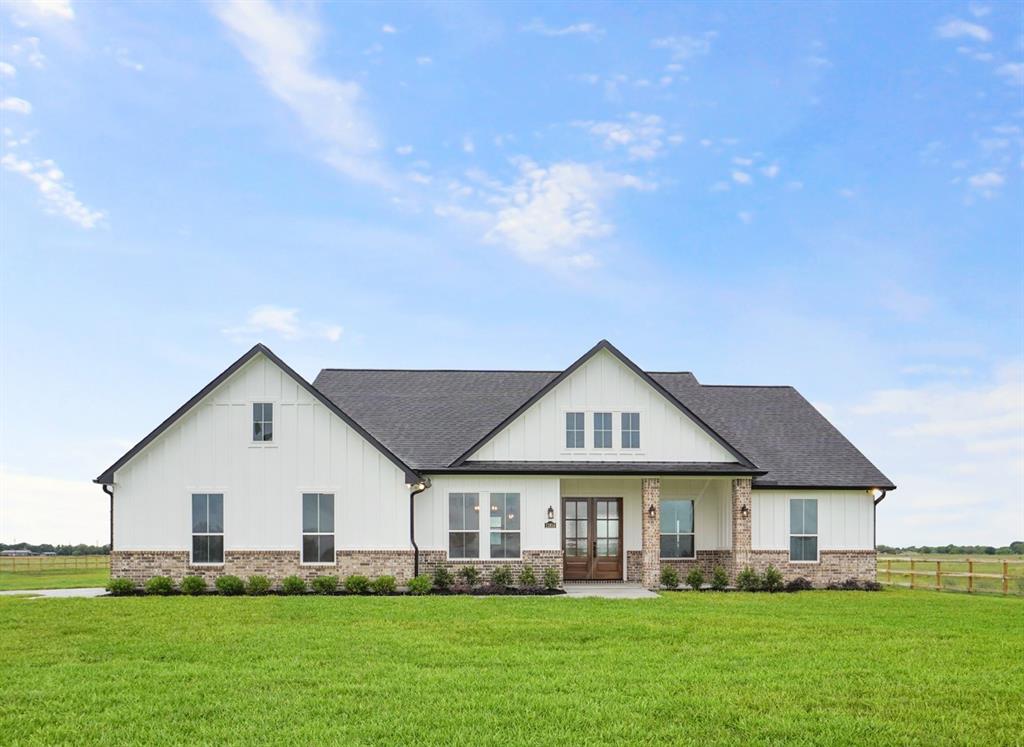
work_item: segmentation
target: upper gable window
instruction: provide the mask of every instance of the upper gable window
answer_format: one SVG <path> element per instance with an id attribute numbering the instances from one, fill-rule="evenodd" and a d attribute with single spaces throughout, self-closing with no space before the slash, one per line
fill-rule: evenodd
<path id="1" fill-rule="evenodd" d="M 640 414 L 637 412 L 621 412 L 621 445 L 624 449 L 629 448 L 636 449 L 640 448 Z"/>
<path id="2" fill-rule="evenodd" d="M 273 403 L 253 403 L 253 417 L 252 440 L 255 442 L 271 442 L 273 439 Z"/>
<path id="3" fill-rule="evenodd" d="M 612 448 L 612 414 L 609 412 L 594 412 L 594 448 Z"/>
<path id="4" fill-rule="evenodd" d="M 584 413 L 580 412 L 568 412 L 566 415 L 566 448 L 585 448 L 584 420 Z"/>

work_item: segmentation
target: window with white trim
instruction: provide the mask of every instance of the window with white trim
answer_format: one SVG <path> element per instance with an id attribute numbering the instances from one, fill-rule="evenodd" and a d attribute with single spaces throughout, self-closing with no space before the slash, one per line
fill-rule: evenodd
<path id="1" fill-rule="evenodd" d="M 252 434 L 253 432 L 252 440 L 255 442 L 271 442 L 273 439 L 273 403 L 253 403 Z"/>
<path id="2" fill-rule="evenodd" d="M 661 500 L 660 507 L 660 557 L 666 559 L 695 558 L 694 500 Z"/>
<path id="3" fill-rule="evenodd" d="M 192 563 L 201 564 L 206 563 L 219 564 L 223 563 L 224 534 L 223 511 L 223 493 L 198 493 L 192 495 Z"/>
<path id="4" fill-rule="evenodd" d="M 593 420 L 594 424 L 594 448 L 612 448 L 612 413 L 608 412 L 595 412 Z"/>
<path id="5" fill-rule="evenodd" d="M 490 493 L 490 558 L 497 559 L 520 558 L 520 495 L 516 493 Z"/>
<path id="6" fill-rule="evenodd" d="M 790 560 L 799 562 L 818 561 L 818 526 L 817 517 L 818 499 L 794 498 L 790 500 Z"/>
<path id="7" fill-rule="evenodd" d="M 479 558 L 480 554 L 479 527 L 479 493 L 449 493 L 449 557 L 454 559 L 471 558 Z"/>
<path id="8" fill-rule="evenodd" d="M 566 448 L 575 449 L 581 449 L 585 447 L 585 421 L 583 412 L 566 412 Z"/>
<path id="9" fill-rule="evenodd" d="M 640 416 L 639 412 L 621 412 L 621 447 L 624 449 L 640 449 Z"/>
<path id="10" fill-rule="evenodd" d="M 303 493 L 302 498 L 302 563 L 335 563 L 334 508 L 334 495 L 321 493 Z"/>

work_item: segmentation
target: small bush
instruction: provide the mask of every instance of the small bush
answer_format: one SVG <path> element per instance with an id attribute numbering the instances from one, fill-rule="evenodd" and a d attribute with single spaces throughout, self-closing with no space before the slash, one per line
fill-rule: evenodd
<path id="1" fill-rule="evenodd" d="M 873 580 L 869 580 L 862 583 L 862 590 L 870 592 L 882 591 L 884 587 L 881 583 Z"/>
<path id="2" fill-rule="evenodd" d="M 535 588 L 537 585 L 537 579 L 534 570 L 531 565 L 524 565 L 520 572 L 518 581 L 520 588 Z"/>
<path id="3" fill-rule="evenodd" d="M 190 575 L 183 578 L 180 587 L 181 593 L 188 595 L 198 595 L 204 593 L 208 587 L 203 577 L 195 575 Z"/>
<path id="4" fill-rule="evenodd" d="M 543 576 L 543 584 L 546 590 L 555 590 L 559 588 L 561 581 L 558 569 L 551 567 L 545 569 Z"/>
<path id="5" fill-rule="evenodd" d="M 435 588 L 444 591 L 449 589 L 452 585 L 454 581 L 453 576 L 446 566 L 440 565 L 435 567 L 433 575 L 433 584 Z"/>
<path id="6" fill-rule="evenodd" d="M 121 578 L 117 579 L 112 579 L 107 585 L 107 591 L 114 596 L 124 596 L 133 594 L 135 591 L 135 585 L 130 579 Z"/>
<path id="7" fill-rule="evenodd" d="M 243 594 L 245 590 L 245 585 L 240 577 L 233 575 L 225 575 L 217 578 L 215 582 L 215 587 L 220 594 L 227 596 L 233 596 Z"/>
<path id="8" fill-rule="evenodd" d="M 282 590 L 285 595 L 300 595 L 306 593 L 306 582 L 299 576 L 292 575 L 282 579 Z"/>
<path id="9" fill-rule="evenodd" d="M 389 575 L 384 575 L 377 578 L 371 582 L 370 587 L 371 591 L 377 595 L 385 595 L 393 593 L 397 590 L 397 586 L 396 577 Z"/>
<path id="10" fill-rule="evenodd" d="M 474 566 L 468 565 L 459 569 L 458 574 L 468 588 L 473 589 L 479 581 L 479 570 Z"/>
<path id="11" fill-rule="evenodd" d="M 260 596 L 265 595 L 269 592 L 271 585 L 269 580 L 266 576 L 258 575 L 253 575 L 248 578 L 246 585 L 246 593 L 252 596 Z"/>
<path id="12" fill-rule="evenodd" d="M 762 581 L 762 588 L 766 591 L 775 593 L 782 590 L 784 584 L 782 575 L 773 565 L 769 565 L 766 569 Z"/>
<path id="13" fill-rule="evenodd" d="M 703 571 L 698 567 L 694 567 L 688 574 L 686 578 L 686 583 L 695 591 L 700 591 L 700 590 L 704 583 L 705 579 Z"/>
<path id="14" fill-rule="evenodd" d="M 431 591 L 433 584 L 431 577 L 425 574 L 422 574 L 409 581 L 408 587 L 411 595 L 426 595 Z"/>
<path id="15" fill-rule="evenodd" d="M 716 566 L 713 570 L 711 581 L 711 586 L 714 591 L 723 591 L 729 586 L 729 578 L 728 574 L 724 568 L 720 566 Z"/>
<path id="16" fill-rule="evenodd" d="M 861 590 L 861 585 L 857 580 L 852 578 L 848 578 L 840 583 L 837 587 L 841 590 L 850 591 L 857 591 Z"/>
<path id="17" fill-rule="evenodd" d="M 761 590 L 762 586 L 762 580 L 759 574 L 747 565 L 736 577 L 736 587 L 743 591 L 754 592 Z"/>
<path id="18" fill-rule="evenodd" d="M 507 566 L 503 565 L 495 568 L 491 575 L 491 581 L 493 585 L 504 588 L 512 585 L 513 579 L 512 570 Z"/>
<path id="19" fill-rule="evenodd" d="M 807 579 L 803 577 L 798 577 L 791 580 L 785 584 L 784 589 L 787 592 L 791 592 L 808 591 L 813 589 L 812 583 Z"/>
<path id="20" fill-rule="evenodd" d="M 344 584 L 346 591 L 352 594 L 368 594 L 370 587 L 370 579 L 364 575 L 354 574 L 349 576 L 345 579 Z"/>
<path id="21" fill-rule="evenodd" d="M 314 593 L 322 595 L 328 595 L 335 594 L 338 588 L 339 580 L 337 576 L 329 575 L 322 575 L 315 578 L 311 583 Z"/>
<path id="22" fill-rule="evenodd" d="M 664 566 L 661 571 L 660 578 L 661 585 L 669 589 L 676 589 L 679 585 L 679 576 L 677 570 L 671 566 Z"/>
<path id="23" fill-rule="evenodd" d="M 146 581 L 145 588 L 146 595 L 168 595 L 173 593 L 174 588 L 172 578 L 165 576 L 155 576 Z"/>

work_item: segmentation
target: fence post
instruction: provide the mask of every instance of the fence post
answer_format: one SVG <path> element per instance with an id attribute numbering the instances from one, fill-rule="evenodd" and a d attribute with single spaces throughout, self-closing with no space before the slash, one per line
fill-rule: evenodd
<path id="1" fill-rule="evenodd" d="M 910 588 L 913 589 L 915 588 L 915 560 L 911 559 L 910 564 Z"/>
<path id="2" fill-rule="evenodd" d="M 1008 594 L 1008 562 L 1005 558 L 1003 561 L 1003 576 L 1002 580 L 1003 590 L 1003 595 Z"/>
<path id="3" fill-rule="evenodd" d="M 940 592 L 942 587 L 941 580 L 941 560 L 936 560 L 936 590 Z"/>
<path id="4" fill-rule="evenodd" d="M 892 583 L 892 560 L 888 558 L 887 563 L 887 582 L 890 586 Z"/>
<path id="5" fill-rule="evenodd" d="M 973 559 L 969 558 L 967 559 L 968 566 L 968 593 L 973 592 L 973 583 L 974 579 L 973 572 Z"/>

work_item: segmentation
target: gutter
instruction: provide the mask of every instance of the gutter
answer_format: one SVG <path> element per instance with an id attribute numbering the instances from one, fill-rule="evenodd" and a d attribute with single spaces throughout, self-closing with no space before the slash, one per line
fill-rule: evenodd
<path id="1" fill-rule="evenodd" d="M 112 485 L 108 484 L 102 484 L 102 489 L 110 498 L 110 547 L 111 553 L 113 552 L 114 542 L 114 495 Z"/>
<path id="2" fill-rule="evenodd" d="M 877 505 L 887 496 L 888 489 L 881 489 L 881 495 L 873 500 L 873 547 L 877 553 Z"/>
<path id="3" fill-rule="evenodd" d="M 419 575 L 419 549 L 415 539 L 415 506 L 414 499 L 416 495 L 423 492 L 431 486 L 431 482 L 429 477 L 423 477 L 419 482 L 410 484 L 410 499 L 409 503 L 410 521 L 410 540 L 414 550 L 414 578 Z"/>

